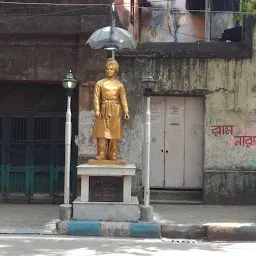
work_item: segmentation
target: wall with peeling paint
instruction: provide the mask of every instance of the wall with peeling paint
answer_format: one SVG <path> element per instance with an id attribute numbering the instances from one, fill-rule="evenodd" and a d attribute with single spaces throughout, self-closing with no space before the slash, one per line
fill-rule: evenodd
<path id="1" fill-rule="evenodd" d="M 253 57 L 246 59 L 195 58 L 145 57 L 129 57 L 120 55 L 118 58 L 120 62 L 120 79 L 126 84 L 131 111 L 132 120 L 125 126 L 126 132 L 126 139 L 124 145 L 121 145 L 121 155 L 129 161 L 136 164 L 139 168 L 143 168 L 143 147 L 143 132 L 142 128 L 144 114 L 144 99 L 140 81 L 143 73 L 148 70 L 152 70 L 153 76 L 159 81 L 155 88 L 156 94 L 167 95 L 173 95 L 173 91 L 187 95 L 194 90 L 206 92 L 205 96 L 204 163 L 204 169 L 205 179 L 204 188 L 205 202 L 209 203 L 256 204 L 256 161 L 254 161 L 256 154 L 256 147 L 235 146 L 231 143 L 235 136 L 244 135 L 256 136 L 256 119 L 255 115 L 256 111 L 256 94 L 251 91 L 255 83 L 255 78 L 256 74 L 255 65 L 256 60 L 254 52 Z M 225 135 L 213 136 L 211 128 L 214 125 L 234 125 L 234 135 Z M 252 45 L 256 45 L 256 27 L 254 23 L 253 32 L 254 36 Z"/>
<path id="2" fill-rule="evenodd" d="M 123 27 L 132 33 L 136 39 L 143 43 L 146 42 L 193 42 L 205 40 L 205 23 L 204 6 L 202 9 L 202 3 L 191 3 L 187 4 L 188 0 L 171 0 L 165 1 L 153 0 L 141 1 L 135 0 L 133 6 L 131 6 L 131 0 L 115 0 L 116 6 L 117 20 L 120 24 Z M 210 13 L 211 27 L 211 40 L 218 41 L 225 29 L 233 28 L 235 26 L 234 15 L 221 12 L 221 13 Z M 213 5 L 214 11 L 235 10 L 238 5 L 221 5 L 217 5 Z"/>
<path id="3" fill-rule="evenodd" d="M 143 58 L 131 60 L 120 58 L 121 79 L 127 82 L 128 86 L 128 94 L 137 95 L 130 101 L 133 116 L 142 116 L 143 112 L 141 106 L 143 100 L 140 82 L 142 75 L 142 71 L 149 66 L 158 82 L 156 88 L 156 92 L 163 92 L 167 93 L 175 90 L 183 92 L 187 92 L 195 90 L 205 90 L 209 92 L 205 97 L 205 169 L 223 169 L 247 167 L 248 156 L 256 154 L 255 148 L 237 147 L 232 147 L 231 143 L 232 137 L 227 135 L 222 135 L 214 138 L 211 129 L 211 125 L 234 125 L 234 135 L 240 135 L 246 128 L 246 134 L 253 134 L 256 121 L 254 115 L 256 107 L 256 96 L 250 91 L 255 84 L 253 78 L 256 73 L 254 70 L 255 58 L 251 60 L 234 60 L 212 59 L 199 59 L 171 58 L 143 59 Z"/>
<path id="4" fill-rule="evenodd" d="M 140 25 L 140 32 L 141 38 L 139 39 L 143 42 L 186 42 L 193 42 L 201 40 L 204 40 L 204 13 L 189 13 L 186 7 L 186 0 L 182 0 L 166 1 L 161 2 L 156 0 L 149 0 L 151 7 L 147 9 L 148 8 L 143 8 L 142 11 Z"/>
<path id="5" fill-rule="evenodd" d="M 118 59 L 120 64 L 120 71 L 119 78 L 126 86 L 131 118 L 128 122 L 124 122 L 125 139 L 120 141 L 119 148 L 121 158 L 135 164 L 139 170 L 143 170 L 144 114 L 145 100 L 141 83 L 142 74 L 151 70 L 154 77 L 158 82 L 154 92 L 159 95 L 171 95 L 175 92 L 184 95 L 189 94 L 194 91 L 203 92 L 205 96 L 204 163 L 204 201 L 211 204 L 232 203 L 247 204 L 256 203 L 254 195 L 256 191 L 256 164 L 254 160 L 256 153 L 256 147 L 234 147 L 232 143 L 233 136 L 229 135 L 213 136 L 211 126 L 216 125 L 234 125 L 234 136 L 241 135 L 256 135 L 255 124 L 256 94 L 252 93 L 251 89 L 255 85 L 254 78 L 256 74 L 254 67 L 255 63 L 255 56 L 251 59 L 217 59 L 203 58 L 129 57 L 119 55 Z M 80 149 L 80 157 L 84 160 L 94 156 L 95 152 L 95 142 L 91 141 L 91 136 L 94 119 L 92 109 L 93 87 L 79 88 L 88 94 L 89 104 L 88 111 L 80 112 L 80 135 L 83 139 L 83 145 Z"/>

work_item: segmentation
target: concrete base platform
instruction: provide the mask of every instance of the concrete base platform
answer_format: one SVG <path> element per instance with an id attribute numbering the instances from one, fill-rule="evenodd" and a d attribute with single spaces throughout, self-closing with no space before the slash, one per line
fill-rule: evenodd
<path id="1" fill-rule="evenodd" d="M 126 221 L 134 222 L 138 221 L 140 216 L 138 197 L 131 197 L 131 203 L 121 202 L 81 202 L 81 198 L 77 197 L 73 204 L 73 218 L 74 220 L 107 221 L 113 221 L 128 222 Z"/>
<path id="2" fill-rule="evenodd" d="M 126 165 L 126 161 L 120 160 L 100 160 L 90 159 L 88 162 L 89 165 Z"/>

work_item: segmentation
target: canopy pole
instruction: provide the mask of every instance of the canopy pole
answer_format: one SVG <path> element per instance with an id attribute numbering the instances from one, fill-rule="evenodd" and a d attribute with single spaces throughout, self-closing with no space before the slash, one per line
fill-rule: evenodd
<path id="1" fill-rule="evenodd" d="M 111 9 L 111 25 L 110 38 L 110 42 L 112 42 L 113 38 L 113 29 L 115 26 L 115 14 L 114 16 L 115 12 L 115 4 L 116 3 L 112 2 Z M 115 50 L 112 50 L 112 58 L 115 58 Z"/>

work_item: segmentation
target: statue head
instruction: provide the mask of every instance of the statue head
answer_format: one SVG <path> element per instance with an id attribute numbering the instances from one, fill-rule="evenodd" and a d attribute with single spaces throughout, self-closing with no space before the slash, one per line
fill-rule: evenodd
<path id="1" fill-rule="evenodd" d="M 115 76 L 119 71 L 119 65 L 117 61 L 113 58 L 109 58 L 106 63 L 106 70 L 109 66 L 110 67 L 114 69 Z"/>

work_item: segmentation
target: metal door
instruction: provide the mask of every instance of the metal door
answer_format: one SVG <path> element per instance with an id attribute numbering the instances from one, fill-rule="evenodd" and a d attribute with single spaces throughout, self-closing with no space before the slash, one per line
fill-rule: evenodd
<path id="1" fill-rule="evenodd" d="M 202 187 L 203 159 L 203 126 L 203 113 L 204 99 L 199 97 L 152 97 L 151 112 L 152 131 L 151 132 L 151 159 L 150 166 L 151 170 L 150 183 L 151 187 L 158 187 L 176 189 L 194 189 Z"/>
<path id="2" fill-rule="evenodd" d="M 28 116 L 20 115 L 15 115 L 8 117 L 6 125 L 7 127 L 5 137 L 6 150 L 5 154 L 6 158 L 6 195 L 9 199 L 18 198 L 20 203 L 28 203 L 29 197 L 29 180 L 30 166 L 31 166 L 29 157 L 30 153 L 30 143 L 29 139 L 31 135 L 31 131 L 28 124 L 31 120 Z"/>
<path id="3" fill-rule="evenodd" d="M 65 145 L 65 122 L 66 100 L 65 92 L 60 84 L 46 85 L 32 82 L 28 83 L 24 82 L 1 83 L 0 90 L 0 197 L 0 202 L 17 203 L 55 203 L 60 204 L 63 200 L 64 181 Z M 70 189 L 71 189 L 71 199 L 76 198 L 76 179 L 77 149 L 74 140 L 78 130 L 78 91 L 73 94 L 72 101 L 72 145 Z"/>
<path id="4" fill-rule="evenodd" d="M 4 135 L 4 139 L 1 143 L 1 150 L 3 153 L 1 164 L 0 179 L 0 200 L 8 202 L 29 203 L 57 203 L 62 202 L 64 178 L 64 156 L 65 144 L 64 140 L 65 124 L 65 120 L 64 113 L 26 113 L 26 115 L 19 114 L 7 117 L 1 117 L 0 120 L 5 120 L 3 127 L 6 127 Z M 73 113 L 73 123 L 71 166 L 71 182 L 70 186 L 72 200 L 76 195 L 76 172 L 77 146 L 75 145 L 74 138 L 77 131 L 77 113 Z"/>

